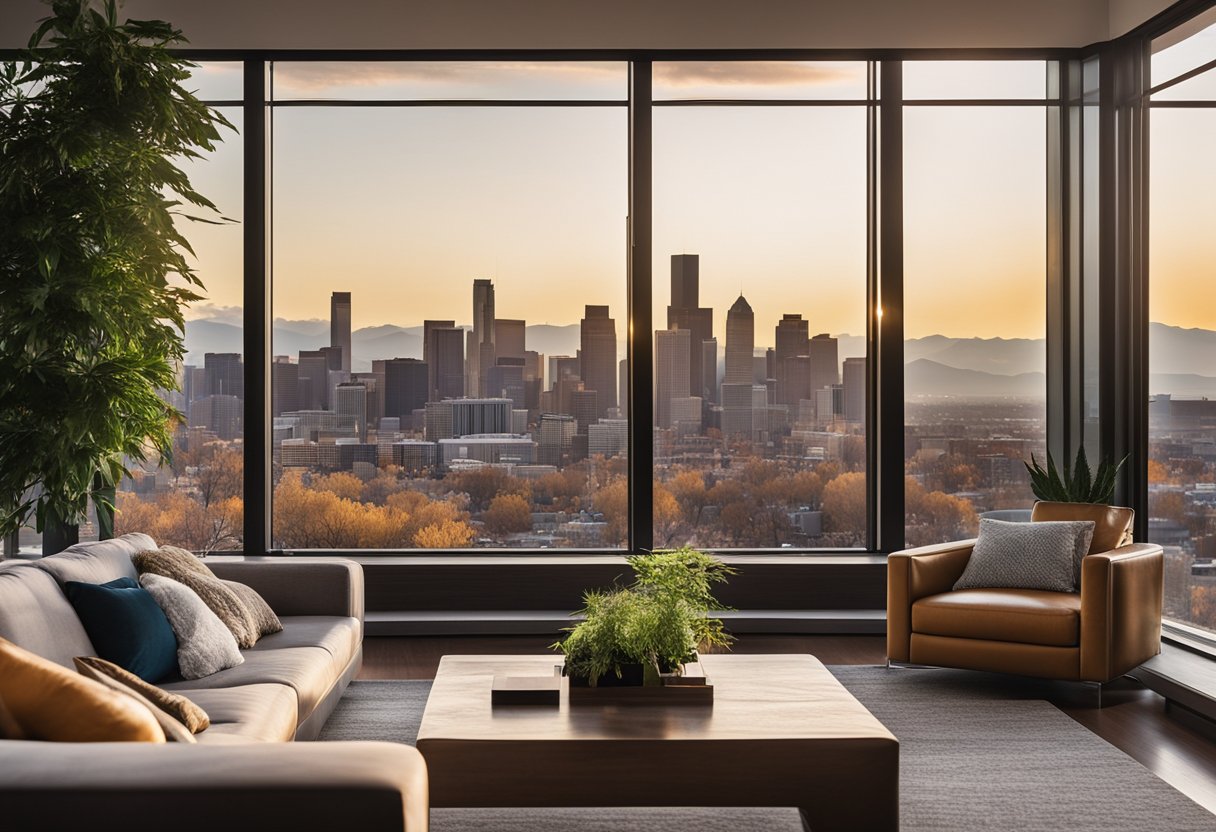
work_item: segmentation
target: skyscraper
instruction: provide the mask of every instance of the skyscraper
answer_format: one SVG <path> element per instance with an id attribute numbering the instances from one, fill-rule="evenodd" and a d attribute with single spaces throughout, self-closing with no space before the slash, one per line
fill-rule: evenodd
<path id="1" fill-rule="evenodd" d="M 357 437 L 361 440 L 367 439 L 367 388 L 363 383 L 345 382 L 337 385 L 336 390 L 336 405 L 335 409 L 343 421 L 353 423 Z"/>
<path id="2" fill-rule="evenodd" d="M 284 412 L 300 410 L 299 393 L 299 365 L 290 362 L 288 356 L 275 356 L 271 367 L 272 409 L 272 415 L 278 417 Z"/>
<path id="3" fill-rule="evenodd" d="M 340 347 L 342 351 L 342 363 L 339 369 L 349 374 L 352 368 L 351 292 L 332 292 L 331 297 L 330 326 L 330 345 Z"/>
<path id="4" fill-rule="evenodd" d="M 469 350 L 467 394 L 471 396 L 481 395 L 484 382 L 482 376 L 484 369 L 494 365 L 496 356 L 495 347 L 495 291 L 492 281 L 488 279 L 474 279 L 473 284 L 473 319 L 472 340 L 473 348 Z"/>
<path id="5" fill-rule="evenodd" d="M 818 401 L 817 392 L 840 383 L 837 339 L 825 333 L 814 336 L 809 343 L 810 369 L 810 393 L 812 399 Z M 817 412 L 817 417 L 824 420 L 824 415 Z"/>
<path id="6" fill-rule="evenodd" d="M 495 336 L 495 354 L 496 360 L 502 358 L 515 358 L 524 359 L 526 351 L 525 343 L 526 321 L 517 319 L 496 319 L 494 328 Z"/>
<path id="7" fill-rule="evenodd" d="M 733 384 L 752 384 L 754 375 L 753 357 L 754 351 L 754 314 L 748 303 L 741 294 L 727 313 L 725 356 L 726 362 L 724 383 Z"/>
<path id="8" fill-rule="evenodd" d="M 699 255 L 691 254 L 671 255 L 671 304 L 667 310 L 667 330 L 681 329 L 690 331 L 689 352 L 689 395 L 706 397 L 709 392 L 703 388 L 705 379 L 701 342 L 713 337 L 713 309 L 699 307 Z"/>
<path id="9" fill-rule="evenodd" d="M 709 338 L 701 342 L 702 357 L 701 361 L 703 377 L 702 387 L 705 391 L 704 398 L 709 402 L 718 402 L 718 343 L 716 338 Z"/>
<path id="10" fill-rule="evenodd" d="M 844 416 L 847 421 L 860 423 L 864 423 L 866 414 L 867 362 L 866 357 L 849 357 L 844 360 L 843 367 Z"/>
<path id="11" fill-rule="evenodd" d="M 384 412 L 386 417 L 394 417 L 400 419 L 400 424 L 409 424 L 414 410 L 424 408 L 428 399 L 428 366 L 425 362 L 410 358 L 395 358 L 384 362 Z"/>
<path id="12" fill-rule="evenodd" d="M 301 350 L 298 354 L 298 375 L 301 391 L 306 394 L 298 402 L 300 410 L 326 410 L 328 383 L 329 355 L 322 350 Z"/>
<path id="13" fill-rule="evenodd" d="M 241 355 L 237 353 L 205 353 L 204 364 L 206 379 L 207 395 L 231 395 L 240 399 L 244 399 L 244 371 Z"/>
<path id="14" fill-rule="evenodd" d="M 672 401 L 678 398 L 682 399 L 690 397 L 688 366 L 690 351 L 691 333 L 687 330 L 658 330 L 655 335 L 656 387 L 656 425 L 661 428 L 673 427 Z"/>
<path id="15" fill-rule="evenodd" d="M 809 334 L 808 323 L 798 314 L 785 314 L 776 326 L 775 333 L 774 366 L 771 376 L 777 380 L 777 403 L 797 406 L 799 399 L 795 397 L 805 392 L 805 382 L 800 378 L 791 379 L 789 375 L 801 372 L 805 365 L 795 365 L 790 361 L 800 356 L 809 356 Z"/>
<path id="16" fill-rule="evenodd" d="M 617 407 L 617 348 L 615 322 L 609 315 L 609 306 L 585 305 L 585 315 L 580 324 L 580 346 L 581 376 L 586 390 L 594 390 L 597 394 L 597 417 L 604 418 L 609 409 Z"/>
<path id="17" fill-rule="evenodd" d="M 426 334 L 427 347 L 425 353 L 428 370 L 428 400 L 434 401 L 461 397 L 465 386 L 464 368 L 464 356 L 465 334 L 462 329 L 435 325 Z M 442 324 L 450 322 L 429 322 L 433 324 Z"/>

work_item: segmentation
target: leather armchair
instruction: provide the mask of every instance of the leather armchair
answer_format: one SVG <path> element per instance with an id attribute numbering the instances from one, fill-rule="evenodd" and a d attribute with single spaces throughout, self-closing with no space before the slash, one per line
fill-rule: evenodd
<path id="1" fill-rule="evenodd" d="M 1131 509 L 1076 504 L 1037 502 L 1031 520 L 1094 519 L 1096 532 L 1088 555 L 1083 559 L 1080 593 L 1011 589 L 952 590 L 970 558 L 975 539 L 894 552 L 888 560 L 887 650 L 891 662 L 973 669 L 1056 679 L 1105 683 L 1129 671 L 1160 652 L 1163 573 L 1163 552 L 1159 545 L 1130 543 Z"/>

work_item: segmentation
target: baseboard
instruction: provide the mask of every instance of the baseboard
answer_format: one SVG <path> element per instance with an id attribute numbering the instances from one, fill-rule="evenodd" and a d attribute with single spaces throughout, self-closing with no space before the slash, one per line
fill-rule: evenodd
<path id="1" fill-rule="evenodd" d="M 565 611 L 528 611 L 502 610 L 476 611 L 459 610 L 455 611 L 379 611 L 365 613 L 365 631 L 368 636 L 553 635 L 578 621 Z M 738 634 L 777 634 L 822 635 L 863 634 L 876 635 L 885 633 L 885 612 L 881 610 L 735 610 L 719 614 L 729 631 Z"/>

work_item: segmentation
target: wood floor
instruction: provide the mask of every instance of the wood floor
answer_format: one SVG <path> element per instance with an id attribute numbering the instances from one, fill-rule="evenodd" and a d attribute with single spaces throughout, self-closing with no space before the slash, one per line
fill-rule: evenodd
<path id="1" fill-rule="evenodd" d="M 1094 693 L 1082 685 L 1058 685 L 1042 695 L 1084 726 L 1136 760 L 1208 810 L 1216 814 L 1216 740 L 1167 715 L 1165 699 L 1130 680 L 1122 680 L 1103 692 L 1103 708 L 1096 708 Z M 364 640 L 364 665 L 359 679 L 433 679 L 440 659 L 444 654 L 546 654 L 554 638 L 538 636 L 469 637 L 375 637 Z M 882 636 L 778 636 L 742 635 L 732 650 L 737 653 L 810 653 L 826 664 L 884 664 L 885 644 Z"/>

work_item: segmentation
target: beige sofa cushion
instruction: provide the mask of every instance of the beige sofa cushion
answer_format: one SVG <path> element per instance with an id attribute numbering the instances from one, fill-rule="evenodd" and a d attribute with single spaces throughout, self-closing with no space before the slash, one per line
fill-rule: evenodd
<path id="1" fill-rule="evenodd" d="M 297 722 L 301 722 L 309 716 L 337 679 L 333 671 L 334 660 L 329 651 L 321 647 L 304 646 L 278 649 L 250 650 L 244 653 L 245 663 L 196 680 L 162 683 L 166 690 L 186 692 L 212 688 L 230 688 L 252 684 L 286 684 L 297 692 Z M 192 692 L 189 696 L 203 706 L 214 719 L 216 715 Z"/>
<path id="2" fill-rule="evenodd" d="M 248 684 L 229 688 L 188 688 L 177 691 L 205 709 L 211 718 L 211 727 L 195 736 L 200 744 L 211 744 L 245 742 L 288 742 L 294 737 L 297 725 L 297 698 L 294 689 L 287 684 Z"/>

